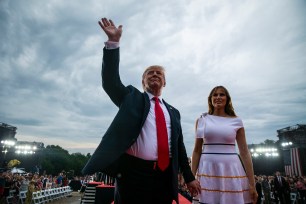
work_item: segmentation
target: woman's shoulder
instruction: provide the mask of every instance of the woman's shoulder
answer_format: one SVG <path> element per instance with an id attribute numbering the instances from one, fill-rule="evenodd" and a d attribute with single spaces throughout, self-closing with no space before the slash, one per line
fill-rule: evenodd
<path id="1" fill-rule="evenodd" d="M 231 118 L 242 121 L 242 119 L 238 116 L 228 116 Z"/>
<path id="2" fill-rule="evenodd" d="M 207 116 L 208 114 L 209 113 L 205 112 L 201 114 L 200 114 L 199 118 L 203 118 Z"/>
<path id="3" fill-rule="evenodd" d="M 242 123 L 242 119 L 238 116 L 229 116 L 228 118 L 239 123 Z"/>
<path id="4" fill-rule="evenodd" d="M 201 113 L 199 117 L 196 118 L 196 125 L 197 123 L 198 125 L 199 121 L 204 121 L 205 117 L 209 114 L 206 112 L 202 113 Z"/>

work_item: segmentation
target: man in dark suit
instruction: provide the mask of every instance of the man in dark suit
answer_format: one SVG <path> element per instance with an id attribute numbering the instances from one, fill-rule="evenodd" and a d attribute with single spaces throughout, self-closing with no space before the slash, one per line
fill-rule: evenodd
<path id="1" fill-rule="evenodd" d="M 261 204 L 263 194 L 262 193 L 262 185 L 260 180 L 258 180 L 262 178 L 255 176 L 255 181 L 256 183 L 255 188 L 256 186 L 256 191 L 258 195 L 256 204 Z"/>
<path id="2" fill-rule="evenodd" d="M 144 93 L 132 86 L 124 86 L 120 80 L 119 69 L 119 43 L 122 32 L 122 25 L 116 27 L 112 21 L 103 17 L 99 24 L 108 37 L 108 41 L 105 44 L 102 68 L 102 86 L 113 102 L 119 108 L 118 112 L 110 126 L 103 137 L 101 142 L 83 170 L 83 174 L 90 174 L 99 171 L 104 172 L 116 178 L 115 204 L 135 204 L 139 203 L 154 204 L 171 204 L 174 199 L 178 204 L 178 171 L 182 172 L 185 181 L 192 195 L 195 196 L 200 192 L 200 185 L 193 175 L 188 160 L 184 143 L 180 121 L 180 112 L 164 101 L 161 96 L 163 88 L 166 84 L 164 68 L 156 65 L 148 67 L 143 73 L 142 82 Z M 161 131 L 164 138 L 161 143 Z"/>
<path id="3" fill-rule="evenodd" d="M 282 177 L 279 171 L 276 171 L 274 179 L 274 190 L 276 202 L 277 204 L 279 200 L 281 204 L 282 204 L 290 203 L 290 199 L 289 201 L 288 198 L 290 195 L 290 188 L 288 182 L 284 179 L 286 178 Z"/>

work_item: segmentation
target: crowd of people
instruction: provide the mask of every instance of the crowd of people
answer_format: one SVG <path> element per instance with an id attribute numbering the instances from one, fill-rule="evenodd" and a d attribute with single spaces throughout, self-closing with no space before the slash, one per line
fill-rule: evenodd
<path id="1" fill-rule="evenodd" d="M 19 192 L 23 191 L 27 191 L 27 195 L 25 203 L 30 204 L 32 199 L 32 192 L 36 191 L 53 188 L 55 188 L 74 185 L 70 187 L 74 190 L 79 190 L 83 184 L 89 182 L 89 177 L 74 177 L 69 179 L 66 174 L 62 172 L 57 175 L 40 175 L 37 173 L 32 173 L 20 174 L 12 173 L 9 171 L 0 173 L 0 203 L 3 204 L 7 203 L 6 199 L 13 191 L 13 199 L 12 197 L 13 203 L 18 203 Z M 75 184 L 79 183 L 79 185 Z"/>
<path id="2" fill-rule="evenodd" d="M 274 175 L 269 176 L 265 175 L 261 175 L 255 176 L 256 184 L 256 189 L 258 193 L 258 197 L 257 204 L 263 203 L 266 204 L 276 203 L 285 204 L 291 204 L 293 199 L 296 199 L 296 203 L 301 204 L 306 204 L 306 177 L 292 176 L 294 177 L 288 176 L 282 176 L 278 170 Z"/>
<path id="3" fill-rule="evenodd" d="M 6 197 L 9 196 L 10 191 L 13 190 L 16 203 L 18 202 L 18 196 L 20 191 L 28 191 L 27 196 L 26 203 L 31 203 L 31 193 L 35 191 L 51 188 L 61 187 L 69 185 L 75 191 L 81 190 L 82 186 L 85 187 L 87 182 L 94 181 L 98 181 L 110 185 L 114 185 L 114 179 L 102 173 L 96 174 L 92 176 L 78 177 L 74 177 L 69 180 L 64 173 L 60 173 L 56 176 L 48 175 L 40 175 L 36 173 L 32 174 L 31 173 L 22 175 L 20 174 L 14 174 L 10 172 L 2 172 L 0 175 L 0 203 L 6 203 Z M 306 204 L 306 176 L 302 177 L 296 176 L 292 177 L 288 176 L 282 176 L 278 170 L 274 175 L 255 175 L 256 189 L 259 196 L 258 197 L 257 204 L 291 204 L 292 194 L 296 197 L 296 204 Z M 190 201 L 194 200 L 187 187 L 181 174 L 178 175 L 179 186 L 179 193 Z"/>

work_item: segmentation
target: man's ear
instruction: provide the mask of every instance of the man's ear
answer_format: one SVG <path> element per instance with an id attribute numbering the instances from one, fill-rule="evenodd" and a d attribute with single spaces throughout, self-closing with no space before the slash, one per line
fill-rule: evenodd
<path id="1" fill-rule="evenodd" d="M 145 84 L 143 78 L 142 80 L 142 87 L 145 92 Z"/>

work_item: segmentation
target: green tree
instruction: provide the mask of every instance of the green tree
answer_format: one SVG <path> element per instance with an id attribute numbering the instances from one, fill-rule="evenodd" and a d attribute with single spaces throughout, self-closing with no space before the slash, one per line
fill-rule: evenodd
<path id="1" fill-rule="evenodd" d="M 81 171 L 91 156 L 91 154 L 84 155 L 80 153 L 75 153 L 69 154 L 69 152 L 61 147 L 57 145 L 49 145 L 41 150 L 40 149 L 39 158 L 39 162 L 41 165 L 42 171 L 44 171 L 48 174 L 56 175 L 60 172 L 66 171 L 64 172 L 68 173 L 68 171 L 70 176 L 77 175 L 82 175 Z"/>
<path id="2" fill-rule="evenodd" d="M 56 175 L 60 172 L 69 170 L 69 166 L 73 165 L 72 164 L 72 163 L 69 157 L 70 157 L 69 152 L 66 150 L 57 145 L 48 145 L 47 147 L 41 150 L 40 151 L 40 161 L 41 167 L 44 172 L 45 170 L 47 174 L 51 174 Z"/>
<path id="3" fill-rule="evenodd" d="M 81 175 L 81 171 L 84 166 L 88 160 L 88 154 L 87 156 L 83 155 L 80 153 L 74 153 L 70 155 L 70 159 L 72 162 L 71 167 L 70 165 L 70 169 L 74 170 L 74 173 L 77 175 Z"/>
<path id="4" fill-rule="evenodd" d="M 274 145 L 276 142 L 273 140 L 266 139 L 264 142 L 264 144 L 269 145 Z"/>

